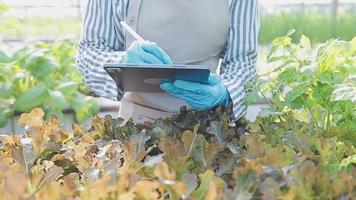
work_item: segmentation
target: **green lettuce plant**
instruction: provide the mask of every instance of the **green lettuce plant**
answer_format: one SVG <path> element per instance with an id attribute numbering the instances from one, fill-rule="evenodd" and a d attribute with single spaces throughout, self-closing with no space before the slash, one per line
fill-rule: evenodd
<path id="1" fill-rule="evenodd" d="M 75 68 L 75 45 L 68 40 L 49 44 L 43 43 L 33 44 L 20 50 L 13 55 L 8 55 L 0 50 L 0 127 L 5 125 L 12 116 L 19 112 L 27 112 L 36 107 L 42 108 L 46 114 L 47 119 L 51 113 L 56 114 L 59 118 L 63 118 L 63 110 L 70 108 L 74 109 L 76 113 L 76 119 L 80 121 L 86 120 L 98 112 L 98 107 L 92 98 L 85 96 L 86 91 L 84 83 L 81 76 Z"/>
<path id="2" fill-rule="evenodd" d="M 247 98 L 247 104 L 263 99 L 270 105 L 260 113 L 262 117 L 269 118 L 271 122 L 286 122 L 293 129 L 298 129 L 298 123 L 303 122 L 308 127 L 314 130 L 319 129 L 325 134 L 337 135 L 340 129 L 351 133 L 347 136 L 355 143 L 356 131 L 356 86 L 355 82 L 356 70 L 356 38 L 349 42 L 334 39 L 322 44 L 312 45 L 310 41 L 306 36 L 302 36 L 299 43 L 293 43 L 291 37 L 294 31 L 290 31 L 287 35 L 274 40 L 272 50 L 268 58 L 268 63 L 274 68 L 269 72 L 258 77 L 256 82 L 246 85 L 251 91 Z"/>

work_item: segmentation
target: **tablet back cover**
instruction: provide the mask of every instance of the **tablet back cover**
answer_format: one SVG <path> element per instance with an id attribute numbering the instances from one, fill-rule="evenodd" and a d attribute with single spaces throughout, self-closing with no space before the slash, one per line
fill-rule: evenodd
<path id="1" fill-rule="evenodd" d="M 117 84 L 120 87 L 127 92 L 155 92 L 160 93 L 164 92 L 160 88 L 160 82 L 167 80 L 183 80 L 197 82 L 207 84 L 209 79 L 210 69 L 204 66 L 190 65 L 137 65 L 115 64 L 108 64 L 104 66 L 105 69 Z"/>

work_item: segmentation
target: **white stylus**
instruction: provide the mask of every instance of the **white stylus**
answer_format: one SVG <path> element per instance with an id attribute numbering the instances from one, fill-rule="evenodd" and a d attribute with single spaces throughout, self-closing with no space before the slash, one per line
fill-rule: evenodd
<path id="1" fill-rule="evenodd" d="M 120 23 L 124 29 L 134 37 L 137 41 L 144 42 L 145 40 L 137 33 L 126 23 L 127 22 L 122 21 Z"/>

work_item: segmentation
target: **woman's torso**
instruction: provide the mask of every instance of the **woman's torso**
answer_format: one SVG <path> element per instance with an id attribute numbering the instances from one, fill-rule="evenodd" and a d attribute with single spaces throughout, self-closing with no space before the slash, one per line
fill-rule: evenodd
<path id="1" fill-rule="evenodd" d="M 212 72 L 216 72 L 219 63 L 220 57 L 226 47 L 229 27 L 229 0 L 130 0 L 128 6 L 127 17 L 126 22 L 140 34 L 145 39 L 155 43 L 168 53 L 174 63 L 183 64 L 193 64 L 206 65 L 210 67 Z M 166 94 L 148 93 L 126 93 L 123 98 L 120 115 L 138 114 L 135 109 L 131 109 L 132 105 L 125 108 L 125 102 L 168 113 L 177 113 L 180 107 L 186 105 L 183 101 Z M 134 40 L 129 34 L 125 34 L 125 46 L 129 47 Z"/>

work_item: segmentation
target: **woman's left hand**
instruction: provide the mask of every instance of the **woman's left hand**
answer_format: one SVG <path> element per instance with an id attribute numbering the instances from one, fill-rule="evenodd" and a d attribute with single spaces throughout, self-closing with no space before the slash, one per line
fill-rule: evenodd
<path id="1" fill-rule="evenodd" d="M 183 81 L 184 80 L 169 81 L 165 82 L 160 85 L 161 89 L 170 94 L 178 98 L 182 99 L 186 101 L 188 105 L 197 110 L 207 110 L 219 105 L 223 105 L 227 107 L 229 99 L 229 94 L 227 89 L 224 85 L 220 80 L 218 76 L 212 73 L 209 78 L 209 84 L 203 84 L 195 82 Z"/>

